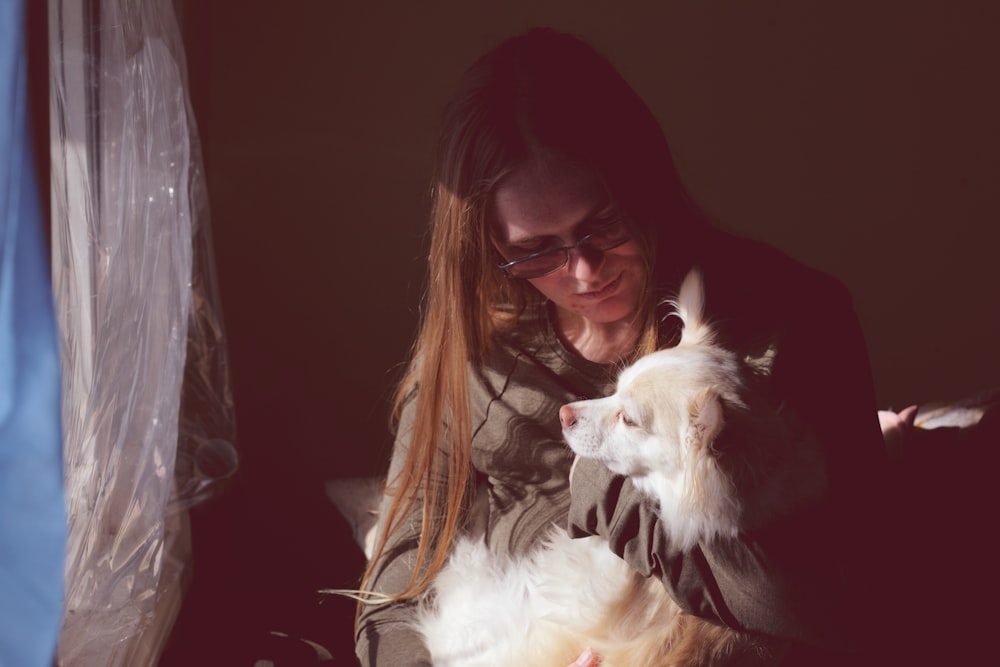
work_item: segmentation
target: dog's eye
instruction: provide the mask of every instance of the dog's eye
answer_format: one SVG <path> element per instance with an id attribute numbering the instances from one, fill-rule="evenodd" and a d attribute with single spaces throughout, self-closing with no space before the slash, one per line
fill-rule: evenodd
<path id="1" fill-rule="evenodd" d="M 618 418 L 621 423 L 628 427 L 637 427 L 638 423 L 629 416 L 623 411 L 618 411 Z"/>

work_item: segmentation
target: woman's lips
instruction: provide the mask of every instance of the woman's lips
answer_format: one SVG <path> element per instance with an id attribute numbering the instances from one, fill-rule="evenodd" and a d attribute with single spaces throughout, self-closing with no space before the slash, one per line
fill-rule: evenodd
<path id="1" fill-rule="evenodd" d="M 599 289 L 578 294 L 579 298 L 590 299 L 598 299 L 606 297 L 615 291 L 620 283 L 623 274 L 620 273 L 615 279 L 608 283 L 603 287 Z"/>

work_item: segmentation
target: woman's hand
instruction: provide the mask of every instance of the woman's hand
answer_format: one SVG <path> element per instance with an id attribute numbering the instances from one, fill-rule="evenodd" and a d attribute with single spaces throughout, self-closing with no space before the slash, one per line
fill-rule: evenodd
<path id="1" fill-rule="evenodd" d="M 592 653 L 588 648 L 581 654 L 575 662 L 567 667 L 598 667 L 599 663 L 597 656 Z"/>

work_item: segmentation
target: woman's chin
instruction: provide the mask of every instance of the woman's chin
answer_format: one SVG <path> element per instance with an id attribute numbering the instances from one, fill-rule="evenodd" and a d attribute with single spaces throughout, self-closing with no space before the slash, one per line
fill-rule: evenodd
<path id="1" fill-rule="evenodd" d="M 581 304 L 582 308 L 577 313 L 594 324 L 611 324 L 633 319 L 638 308 L 638 294 L 639 290 L 634 288 L 631 281 L 626 278 L 623 283 L 611 294 L 604 298 L 589 303 L 585 302 Z"/>
<path id="2" fill-rule="evenodd" d="M 612 324 L 632 319 L 636 311 L 636 300 L 624 298 L 620 295 L 615 295 L 598 302 L 583 304 L 576 308 L 571 309 L 575 314 L 593 324 Z"/>

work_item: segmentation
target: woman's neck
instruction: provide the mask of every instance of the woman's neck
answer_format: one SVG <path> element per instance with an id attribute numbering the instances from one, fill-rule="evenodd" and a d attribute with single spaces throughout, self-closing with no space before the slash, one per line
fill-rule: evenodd
<path id="1" fill-rule="evenodd" d="M 616 363 L 630 356 L 634 350 L 640 335 L 638 322 L 634 319 L 628 319 L 611 323 L 595 323 L 571 312 L 556 307 L 554 327 L 556 332 L 567 346 L 584 358 L 595 363 Z"/>

